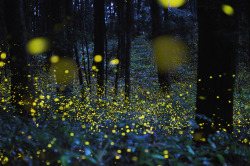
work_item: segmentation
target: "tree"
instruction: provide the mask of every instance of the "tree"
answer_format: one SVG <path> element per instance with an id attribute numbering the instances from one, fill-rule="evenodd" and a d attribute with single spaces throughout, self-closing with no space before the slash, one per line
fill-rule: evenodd
<path id="1" fill-rule="evenodd" d="M 236 30 L 237 27 L 235 19 L 235 14 L 230 13 L 226 14 L 222 9 L 224 4 L 228 4 L 233 7 L 232 1 L 220 0 L 208 0 L 206 1 L 198 1 L 198 20 L 199 28 L 198 57 L 198 75 L 197 84 L 196 121 L 201 127 L 196 132 L 202 133 L 205 138 L 218 130 L 226 129 L 228 133 L 232 133 L 233 127 L 233 95 L 235 78 L 235 60 L 237 35 Z M 203 118 L 200 114 L 204 115 L 208 118 Z"/>
<path id="2" fill-rule="evenodd" d="M 160 35 L 162 31 L 163 28 L 161 27 L 163 26 L 162 23 L 161 15 L 160 13 L 161 9 L 159 5 L 156 0 L 152 0 L 151 3 L 151 8 L 152 26 L 152 37 L 153 39 Z M 159 67 L 160 66 L 157 66 L 158 72 L 158 79 L 160 86 L 160 88 L 161 92 L 165 94 L 168 90 L 169 91 L 171 85 L 170 82 L 171 79 L 170 74 L 169 72 L 161 70 Z"/>
<path id="3" fill-rule="evenodd" d="M 189 0 L 189 3 L 188 1 L 190 8 L 191 12 L 193 15 L 193 21 L 196 22 L 197 20 L 197 0 Z"/>
<path id="4" fill-rule="evenodd" d="M 103 56 L 102 57 L 103 60 L 104 58 L 104 45 L 105 27 L 105 17 L 104 4 L 104 0 L 94 0 L 94 56 L 99 55 Z M 95 67 L 96 65 L 97 71 L 97 96 L 103 96 L 104 88 L 104 60 L 99 61 L 101 62 L 94 62 Z"/>
<path id="5" fill-rule="evenodd" d="M 116 0 L 117 8 L 117 18 L 118 16 L 117 24 L 116 29 L 117 27 L 118 45 L 118 55 L 119 63 L 117 65 L 115 80 L 114 101 L 116 101 L 117 100 L 118 88 L 119 79 L 121 74 L 120 69 L 123 69 L 124 61 L 123 59 L 125 58 L 125 44 L 124 23 L 125 25 L 124 16 L 124 0 Z"/>
<path id="6" fill-rule="evenodd" d="M 5 22 L 4 17 L 4 13 L 3 6 L 4 8 L 3 3 L 4 5 L 3 1 L 0 1 L 0 22 L 2 22 L 2 24 L 0 24 L 0 33 L 1 31 L 0 36 L 0 55 L 5 53 L 6 55 L 7 49 L 7 45 L 6 32 L 7 34 L 6 30 L 6 27 L 4 23 Z M 4 57 L 6 58 L 1 58 L 1 62 L 3 62 L 6 64 L 3 66 L 1 66 L 0 73 L 1 71 L 0 75 L 2 79 L 1 80 L 4 78 L 7 78 L 8 74 L 8 63 L 5 63 L 8 61 L 8 57 Z M 3 70 L 4 69 L 6 70 Z"/>
<path id="7" fill-rule="evenodd" d="M 129 100 L 130 92 L 130 70 L 131 48 L 131 28 L 132 10 L 133 6 L 132 5 L 132 1 L 130 0 L 126 2 L 126 50 L 125 67 L 125 101 L 127 102 Z"/>
<path id="8" fill-rule="evenodd" d="M 4 0 L 5 23 L 6 23 L 8 38 L 9 49 L 11 69 L 11 93 L 12 97 L 11 99 L 11 103 L 16 110 L 16 115 L 21 115 L 27 117 L 31 108 L 33 103 L 33 99 L 34 91 L 32 80 L 32 74 L 30 68 L 30 56 L 26 52 L 25 48 L 26 42 L 26 38 L 25 33 L 26 31 L 25 26 L 25 22 L 23 10 L 23 0 L 15 0 L 11 1 L 7 0 Z"/>
<path id="9" fill-rule="evenodd" d="M 245 0 L 244 4 L 245 6 L 245 10 L 244 10 L 246 15 L 247 21 L 248 19 L 248 23 L 247 30 L 249 39 L 248 37 L 248 41 L 249 41 L 248 49 L 249 53 L 248 51 L 248 58 L 250 58 L 250 35 L 249 37 L 250 34 L 250 20 L 249 22 L 250 18 L 250 13 L 249 9 L 250 5 L 250 1 L 246 0 Z"/>

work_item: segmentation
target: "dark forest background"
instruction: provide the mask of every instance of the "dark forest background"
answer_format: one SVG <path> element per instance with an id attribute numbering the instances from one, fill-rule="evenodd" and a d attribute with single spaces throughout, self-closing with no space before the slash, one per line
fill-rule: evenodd
<path id="1" fill-rule="evenodd" d="M 249 96 L 250 12 L 250 3 L 246 0 L 239 2 L 231 0 L 179 0 L 173 1 L 159 0 L 18 0 L 0 0 L 0 73 L 1 77 L 0 102 L 0 162 L 4 165 L 169 165 L 250 165 L 249 137 L 250 131 Z"/>

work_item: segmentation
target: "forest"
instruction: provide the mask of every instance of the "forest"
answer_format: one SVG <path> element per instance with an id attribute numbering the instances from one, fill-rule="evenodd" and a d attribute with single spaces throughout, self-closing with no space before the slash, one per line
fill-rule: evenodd
<path id="1" fill-rule="evenodd" d="M 218 0 L 0 0 L 0 146 L 0 165 L 13 166 L 114 166 L 198 166 L 202 165 L 213 166 L 243 166 L 250 165 L 250 96 L 249 75 L 250 43 L 250 1 Z"/>

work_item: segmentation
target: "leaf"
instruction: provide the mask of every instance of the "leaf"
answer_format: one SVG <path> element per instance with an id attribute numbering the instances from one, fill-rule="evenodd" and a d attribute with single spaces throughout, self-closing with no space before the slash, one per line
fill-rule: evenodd
<path id="1" fill-rule="evenodd" d="M 63 166 L 67 166 L 67 162 L 68 164 L 67 160 L 68 161 L 70 157 L 66 155 L 61 156 L 61 159 L 60 159 Z"/>
<path id="2" fill-rule="evenodd" d="M 195 129 L 198 129 L 199 127 L 199 126 L 196 122 L 196 121 L 192 119 L 188 121 L 191 126 Z"/>
<path id="3" fill-rule="evenodd" d="M 85 154 L 86 156 L 90 156 L 91 154 L 91 150 L 86 147 L 85 148 Z"/>
<path id="4" fill-rule="evenodd" d="M 151 154 L 151 157 L 157 159 L 166 159 L 161 155 L 155 154 Z"/>
<path id="5" fill-rule="evenodd" d="M 212 148 L 216 149 L 216 146 L 214 142 L 209 138 L 208 137 L 208 141 Z"/>
<path id="6" fill-rule="evenodd" d="M 217 156 L 220 162 L 223 166 L 226 164 L 225 161 L 224 157 L 222 156 L 224 155 L 219 154 L 215 155 Z"/>
<path id="7" fill-rule="evenodd" d="M 188 151 L 189 152 L 193 155 L 195 155 L 195 153 L 192 148 L 188 145 L 187 147 Z"/>
<path id="8" fill-rule="evenodd" d="M 89 157 L 85 158 L 93 164 L 97 164 L 97 162 L 94 158 L 87 156 Z"/>

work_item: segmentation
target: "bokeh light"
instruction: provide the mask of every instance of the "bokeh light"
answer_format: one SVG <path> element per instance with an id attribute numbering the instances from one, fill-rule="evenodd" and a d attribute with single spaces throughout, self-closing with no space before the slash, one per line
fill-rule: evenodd
<path id="1" fill-rule="evenodd" d="M 3 67 L 5 64 L 3 61 L 0 61 L 0 67 Z"/>
<path id="2" fill-rule="evenodd" d="M 186 0 L 158 0 L 158 3 L 164 7 L 165 8 L 172 7 L 177 8 L 184 5 L 186 2 Z"/>
<path id="3" fill-rule="evenodd" d="M 110 64 L 113 65 L 118 65 L 119 63 L 119 59 L 114 59 L 110 61 Z"/>
<path id="4" fill-rule="evenodd" d="M 5 52 L 2 52 L 1 55 L 1 59 L 6 59 L 6 55 L 7 56 Z"/>
<path id="5" fill-rule="evenodd" d="M 230 16 L 234 14 L 234 9 L 229 5 L 224 4 L 223 6 L 222 4 L 222 10 L 225 14 L 230 15 Z"/>
<path id="6" fill-rule="evenodd" d="M 71 83 L 74 79 L 75 76 L 77 76 L 77 72 L 78 72 L 77 68 L 77 64 L 72 59 L 68 58 L 61 58 L 57 63 L 53 63 L 50 68 L 50 72 L 55 73 L 56 77 L 57 84 L 67 84 Z"/>
<path id="7" fill-rule="evenodd" d="M 102 60 L 102 56 L 101 55 L 97 55 L 94 57 L 94 61 L 97 62 L 101 62 Z"/>
<path id="8" fill-rule="evenodd" d="M 94 71 L 98 68 L 96 66 L 92 66 L 92 70 Z"/>
<path id="9" fill-rule="evenodd" d="M 27 43 L 26 48 L 28 53 L 32 55 L 41 54 L 46 52 L 46 50 L 47 52 L 50 46 L 50 43 L 48 39 L 43 37 L 39 37 L 37 38 L 32 39 Z"/>
<path id="10" fill-rule="evenodd" d="M 161 36 L 154 39 L 152 43 L 153 51 L 154 54 L 156 58 L 156 62 L 158 66 L 162 71 L 166 71 L 167 72 L 170 70 L 174 69 L 174 67 L 179 66 L 183 61 L 184 63 L 184 56 L 183 56 L 186 51 L 186 48 L 184 43 L 180 40 L 176 39 L 173 37 L 165 35 L 166 36 Z"/>
<path id="11" fill-rule="evenodd" d="M 50 59 L 51 63 L 58 63 L 59 59 L 60 59 L 58 55 L 54 55 L 56 56 L 52 56 Z"/>

